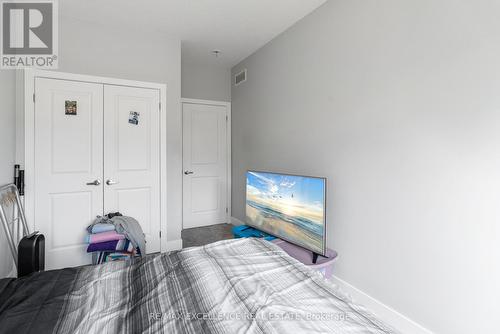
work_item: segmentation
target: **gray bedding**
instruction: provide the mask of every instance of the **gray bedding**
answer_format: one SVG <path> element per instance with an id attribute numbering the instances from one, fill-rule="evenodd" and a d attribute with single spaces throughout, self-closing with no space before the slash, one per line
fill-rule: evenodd
<path id="1" fill-rule="evenodd" d="M 266 241 L 251 238 L 222 241 L 202 247 L 191 248 L 159 255 L 149 256 L 131 263 L 120 262 L 37 273 L 26 278 L 0 280 L 0 333 L 229 333 L 393 333 L 395 332 L 360 307 L 352 303 L 320 275 L 290 257 L 278 247 Z"/>

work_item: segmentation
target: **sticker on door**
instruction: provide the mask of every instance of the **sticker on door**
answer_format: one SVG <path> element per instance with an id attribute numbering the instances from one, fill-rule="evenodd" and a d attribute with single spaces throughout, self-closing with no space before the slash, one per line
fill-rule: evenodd
<path id="1" fill-rule="evenodd" d="M 77 101 L 72 101 L 66 100 L 65 103 L 65 114 L 68 115 L 77 115 Z"/>
<path id="2" fill-rule="evenodd" d="M 137 125 L 139 124 L 139 118 L 140 114 L 139 112 L 131 111 L 130 111 L 128 123 L 129 122 L 130 124 Z"/>

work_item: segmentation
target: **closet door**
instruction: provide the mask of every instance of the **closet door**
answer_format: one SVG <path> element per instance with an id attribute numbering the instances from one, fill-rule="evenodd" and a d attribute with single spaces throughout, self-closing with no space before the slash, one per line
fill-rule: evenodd
<path id="1" fill-rule="evenodd" d="M 34 219 L 35 229 L 46 235 L 46 269 L 52 269 L 91 263 L 91 257 L 87 255 L 84 240 L 86 228 L 96 216 L 103 214 L 103 189 L 102 185 L 103 167 L 103 85 L 41 78 L 37 78 L 35 82 L 36 101 L 35 106 L 35 151 L 34 190 L 35 202 Z"/>
<path id="2" fill-rule="evenodd" d="M 104 85 L 104 212 L 118 212 L 137 219 L 146 235 L 147 247 L 147 253 L 160 252 L 160 172 L 159 168 L 160 160 L 160 137 L 159 90 L 119 86 L 112 86 Z"/>

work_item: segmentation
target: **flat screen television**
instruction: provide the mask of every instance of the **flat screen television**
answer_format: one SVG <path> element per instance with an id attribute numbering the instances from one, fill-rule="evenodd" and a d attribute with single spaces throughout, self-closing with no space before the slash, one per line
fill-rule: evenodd
<path id="1" fill-rule="evenodd" d="M 326 250 L 326 213 L 325 209 L 326 197 L 326 178 L 273 173 L 249 170 L 246 176 L 246 220 L 247 224 L 257 229 L 309 250 L 313 252 L 313 262 L 316 262 L 317 255 L 325 256 Z"/>

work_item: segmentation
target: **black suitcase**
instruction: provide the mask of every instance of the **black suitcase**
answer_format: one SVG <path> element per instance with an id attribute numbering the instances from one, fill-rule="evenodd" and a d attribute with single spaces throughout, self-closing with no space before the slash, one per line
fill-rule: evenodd
<path id="1" fill-rule="evenodd" d="M 45 239 L 43 235 L 38 233 L 39 232 L 34 232 L 22 238 L 20 242 L 18 248 L 18 277 L 22 277 L 30 274 L 34 272 L 43 271 L 45 266 Z"/>

